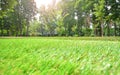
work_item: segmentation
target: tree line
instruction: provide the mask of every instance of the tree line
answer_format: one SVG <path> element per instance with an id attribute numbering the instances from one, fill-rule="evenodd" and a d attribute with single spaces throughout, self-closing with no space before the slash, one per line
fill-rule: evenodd
<path id="1" fill-rule="evenodd" d="M 52 0 L 52 3 L 47 6 L 43 5 L 39 8 L 36 7 L 36 2 L 35 4 L 34 0 L 0 0 L 0 35 L 3 36 L 120 36 L 120 1 L 118 0 L 60 0 L 58 3 L 56 0 Z M 39 16 L 35 17 L 39 14 Z"/>
<path id="2" fill-rule="evenodd" d="M 0 12 L 1 16 L 0 14 L 0 35 L 3 36 L 27 36 L 29 35 L 29 31 L 30 23 L 34 17 L 37 12 L 36 5 L 34 1 L 35 0 L 0 0 L 0 6 L 1 4 L 0 9 L 1 9 Z"/>

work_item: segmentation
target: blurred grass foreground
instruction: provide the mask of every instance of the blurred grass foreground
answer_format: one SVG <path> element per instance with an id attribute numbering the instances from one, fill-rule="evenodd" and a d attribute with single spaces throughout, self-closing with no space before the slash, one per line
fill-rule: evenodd
<path id="1" fill-rule="evenodd" d="M 96 37 L 98 38 L 93 37 L 89 38 L 85 37 L 80 38 L 76 37 L 67 37 L 69 38 L 61 37 L 35 37 L 27 38 L 29 37 L 19 38 L 14 38 L 10 37 L 12 38 L 0 38 L 0 75 L 120 75 L 120 59 L 119 61 L 120 55 L 120 37 L 102 38 Z"/>

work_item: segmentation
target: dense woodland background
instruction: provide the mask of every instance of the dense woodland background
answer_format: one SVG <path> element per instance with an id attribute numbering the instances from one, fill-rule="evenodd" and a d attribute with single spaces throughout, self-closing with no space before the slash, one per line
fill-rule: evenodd
<path id="1" fill-rule="evenodd" d="M 120 1 L 118 0 L 62 0 L 57 3 L 56 4 L 56 0 L 53 0 L 53 3 L 48 5 L 48 7 L 46 7 L 43 5 L 38 9 L 34 0 L 0 0 L 0 36 L 120 36 Z M 35 15 L 38 15 L 39 13 L 39 18 Z"/>

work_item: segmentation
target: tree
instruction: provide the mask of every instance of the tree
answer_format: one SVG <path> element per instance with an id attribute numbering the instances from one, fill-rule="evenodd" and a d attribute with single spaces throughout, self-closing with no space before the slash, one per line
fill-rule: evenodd
<path id="1" fill-rule="evenodd" d="M 108 3 L 108 4 L 111 8 L 110 9 L 111 19 L 114 24 L 114 35 L 117 36 L 117 34 L 118 36 L 117 31 L 119 31 L 118 28 L 119 30 L 119 25 L 115 25 L 117 24 L 118 21 L 119 23 L 120 17 L 120 12 L 119 14 L 120 10 L 120 2 L 116 0 L 109 0 Z M 119 32 L 119 33 L 120 33 L 120 32 Z"/>
<path id="2" fill-rule="evenodd" d="M 0 0 L 0 15 L 1 13 L 0 17 L 0 21 L 1 19 L 0 23 L 1 35 L 3 35 L 4 31 L 4 25 L 5 17 L 7 17 L 7 13 L 12 11 L 12 10 L 16 4 L 16 1 L 14 0 Z M 8 27 L 9 27 L 9 26 L 8 25 Z"/>
<path id="3" fill-rule="evenodd" d="M 0 15 L 1 13 L 0 18 L 1 18 L 6 15 L 7 12 L 11 11 L 14 6 L 15 6 L 16 2 L 15 0 L 0 0 Z"/>
<path id="4" fill-rule="evenodd" d="M 52 36 L 56 34 L 56 30 L 55 30 L 57 26 L 56 22 L 57 24 L 56 20 L 57 22 L 57 16 L 56 18 L 57 14 L 56 9 L 57 11 L 56 4 L 56 0 L 53 0 L 52 4 L 49 4 L 47 8 L 46 6 L 42 5 L 39 12 L 40 14 L 40 18 L 39 19 L 42 26 L 41 25 L 42 30 L 45 30 L 45 31 L 41 33 L 45 33 L 42 35 L 48 35 Z M 43 29 L 43 28 L 44 28 L 45 29 Z"/>
<path id="5" fill-rule="evenodd" d="M 41 9 L 37 9 L 34 0 L 0 0 L 0 35 L 11 35 L 15 36 L 30 35 L 31 33 L 35 35 L 50 36 L 58 35 L 63 36 L 106 36 L 110 36 L 114 35 L 116 36 L 120 35 L 120 4 L 119 0 L 91 0 L 93 1 L 87 0 L 61 0 L 57 3 L 56 4 L 56 0 L 53 0 L 51 4 L 48 4 L 48 6 L 43 5 L 39 8 Z M 35 18 L 35 14 L 36 16 L 39 12 L 39 21 L 36 21 Z"/>
<path id="6" fill-rule="evenodd" d="M 104 31 L 103 33 L 104 24 L 104 20 L 105 10 L 104 11 L 105 7 L 104 9 L 105 5 L 105 0 L 99 0 L 101 1 L 97 1 L 99 2 L 93 5 L 96 6 L 94 8 L 94 12 L 95 10 L 94 14 L 96 17 L 96 21 L 98 21 L 98 26 L 100 29 L 100 36 L 103 36 Z"/>
<path id="7" fill-rule="evenodd" d="M 36 8 L 37 10 L 35 2 L 33 1 L 35 0 L 21 0 L 22 7 L 22 11 L 21 9 L 23 15 L 26 22 L 26 35 L 28 36 L 29 35 L 29 31 L 30 21 L 35 18 L 33 17 L 35 16 L 37 12 Z"/>

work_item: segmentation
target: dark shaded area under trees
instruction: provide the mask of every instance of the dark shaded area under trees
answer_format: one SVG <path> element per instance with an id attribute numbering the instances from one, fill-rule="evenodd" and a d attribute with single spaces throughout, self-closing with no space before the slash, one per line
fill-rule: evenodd
<path id="1" fill-rule="evenodd" d="M 53 3 L 48 5 L 48 7 L 46 7 L 43 5 L 38 9 L 34 0 L 0 0 L 0 36 L 120 36 L 120 1 L 118 0 L 61 0 L 60 2 L 56 3 L 56 0 L 53 0 Z M 39 20 L 34 16 L 37 14 L 40 13 Z"/>

